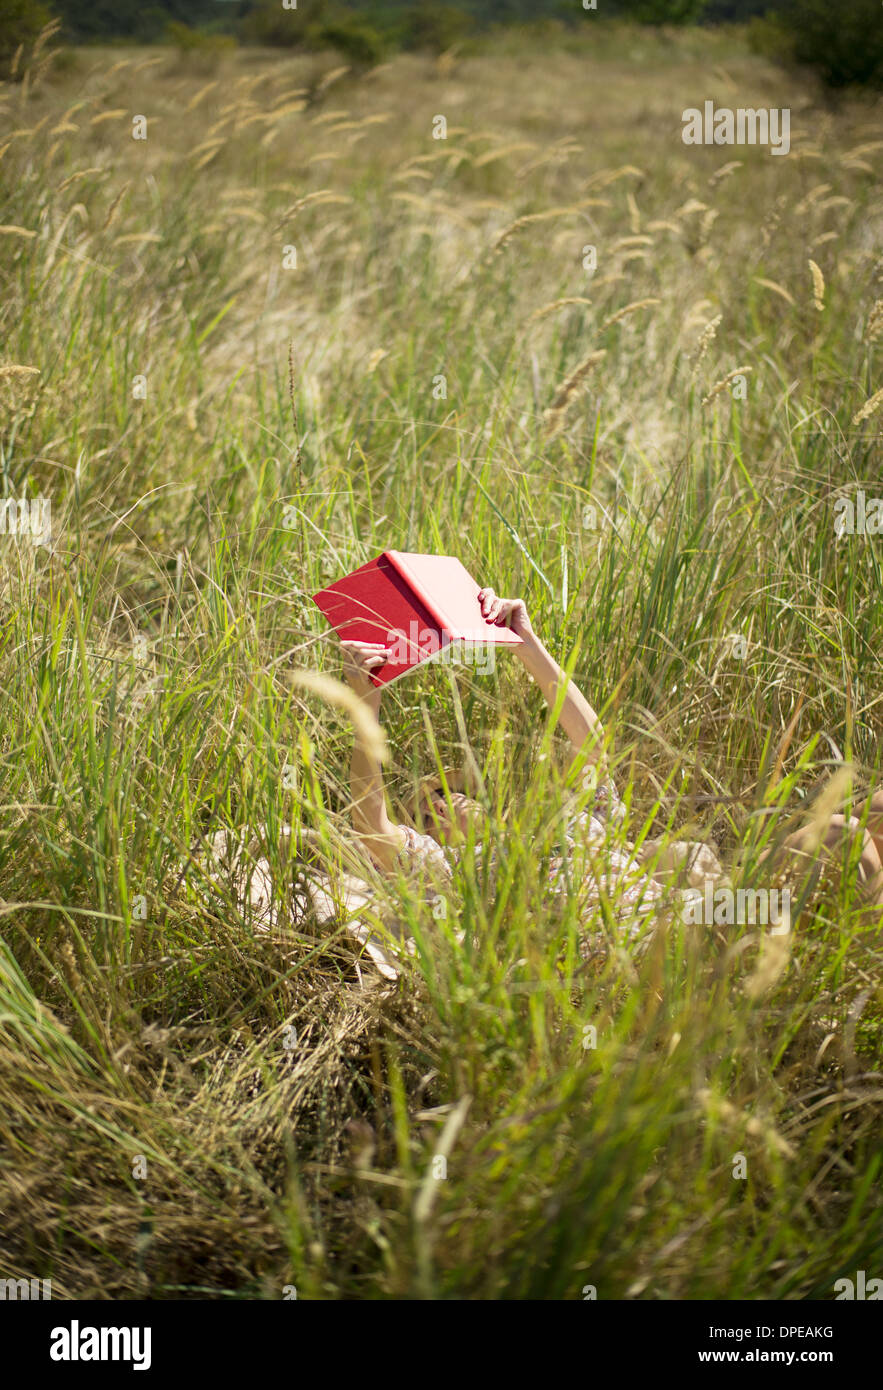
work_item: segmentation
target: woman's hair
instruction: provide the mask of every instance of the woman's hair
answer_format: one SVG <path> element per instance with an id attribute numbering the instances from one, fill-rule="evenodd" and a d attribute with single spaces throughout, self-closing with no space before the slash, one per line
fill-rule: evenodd
<path id="1" fill-rule="evenodd" d="M 471 779 L 463 769 L 443 768 L 441 774 L 437 773 L 421 778 L 415 787 L 401 799 L 401 805 L 408 819 L 415 828 L 421 830 L 423 821 L 422 808 L 427 797 L 437 793 L 445 796 L 445 782 L 450 792 L 462 792 L 471 796 Z"/>
<path id="2" fill-rule="evenodd" d="M 442 777 L 437 773 L 421 778 L 403 797 L 401 803 L 408 819 L 415 828 L 420 829 L 423 821 L 422 808 L 427 797 L 439 792 L 443 794 L 444 790 Z M 443 774 L 451 791 L 458 789 L 455 785 L 456 773 L 454 769 L 445 770 Z"/>

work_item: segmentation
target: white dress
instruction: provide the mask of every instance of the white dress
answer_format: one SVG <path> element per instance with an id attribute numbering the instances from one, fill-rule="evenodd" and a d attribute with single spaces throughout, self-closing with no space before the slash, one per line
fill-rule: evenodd
<path id="1" fill-rule="evenodd" d="M 681 841 L 663 847 L 667 865 L 652 876 L 642 862 L 661 842 L 646 842 L 639 857 L 620 836 L 626 810 L 610 777 L 598 781 L 590 808 L 565 819 L 554 854 L 547 862 L 547 886 L 551 896 L 577 892 L 584 929 L 579 949 L 586 958 L 607 949 L 609 936 L 603 929 L 605 904 L 623 940 L 641 945 L 649 939 L 651 920 L 661 907 L 665 881 L 676 867 L 687 865 L 687 881 L 694 887 L 721 875 L 721 866 L 707 846 Z M 339 869 L 331 875 L 313 867 L 301 876 L 294 895 L 313 910 L 319 923 L 340 923 L 388 981 L 398 978 L 400 954 L 413 952 L 413 941 L 404 939 L 401 924 L 388 923 L 381 937 L 376 928 L 379 906 L 371 884 Z M 261 854 L 259 836 L 223 831 L 210 838 L 206 856 L 209 877 L 225 884 L 254 933 L 271 933 L 277 928 L 282 896 L 291 885 L 275 885 L 269 861 Z M 461 850 L 442 846 L 408 826 L 400 826 L 405 842 L 398 856 L 398 866 L 429 902 L 436 902 L 452 878 Z M 497 870 L 497 849 L 475 845 L 476 862 L 486 874 L 492 892 Z M 283 826 L 282 835 L 291 835 L 290 827 Z"/>
<path id="2" fill-rule="evenodd" d="M 577 892 L 585 932 L 582 943 L 584 956 L 607 944 L 608 938 L 603 929 L 603 904 L 606 904 L 624 939 L 635 941 L 646 935 L 648 918 L 656 912 L 666 891 L 624 841 L 615 842 L 626 813 L 611 777 L 598 781 L 590 808 L 574 814 L 566 820 L 547 869 L 549 893 L 555 895 Z M 433 838 L 402 825 L 405 843 L 398 857 L 398 865 L 408 876 L 424 879 L 426 896 L 435 897 L 434 887 L 452 881 L 453 869 L 463 850 L 440 846 Z M 493 888 L 497 866 L 496 849 L 475 845 L 476 859 Z"/>

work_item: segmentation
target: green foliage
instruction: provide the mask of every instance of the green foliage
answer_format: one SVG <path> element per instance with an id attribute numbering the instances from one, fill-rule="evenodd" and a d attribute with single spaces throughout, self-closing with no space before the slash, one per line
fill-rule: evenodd
<path id="1" fill-rule="evenodd" d="M 473 16 L 454 6 L 445 4 L 424 4 L 407 11 L 403 20 L 402 39 L 403 47 L 411 49 L 425 49 L 439 53 L 448 50 L 459 43 L 471 33 L 475 28 Z"/>
<path id="2" fill-rule="evenodd" d="M 156 0 L 55 0 L 55 7 L 65 23 L 65 36 L 74 41 L 95 41 L 113 37 L 139 42 L 160 42 L 170 22 L 203 31 L 233 33 L 243 42 L 276 47 L 311 47 L 321 43 L 323 26 L 336 35 L 335 46 L 358 63 L 369 64 L 380 43 L 386 52 L 400 47 L 439 52 L 452 48 L 473 33 L 504 29 L 508 26 L 530 27 L 535 36 L 542 36 L 543 26 L 556 22 L 578 31 L 587 19 L 578 0 L 461 0 L 457 3 L 414 4 L 412 0 L 299 0 L 296 8 L 287 9 L 277 0 Z M 593 23 L 623 18 L 654 26 L 691 24 L 707 18 L 736 20 L 748 17 L 769 0 L 599 0 L 598 9 L 590 15 Z M 41 7 L 25 0 L 5 0 L 9 12 L 37 13 Z"/>
<path id="3" fill-rule="evenodd" d="M 701 18 L 706 8 L 707 0 L 616 0 L 614 13 L 627 19 L 631 19 L 643 24 L 658 25 L 681 25 L 697 23 Z M 599 0 L 599 9 L 603 4 L 603 0 Z"/>
<path id="4" fill-rule="evenodd" d="M 362 19 L 342 15 L 320 26 L 317 32 L 318 41 L 335 49 L 351 64 L 358 67 L 373 67 L 383 60 L 386 50 L 384 39 L 376 29 Z"/>
<path id="5" fill-rule="evenodd" d="M 152 0 L 145 4 L 138 0 L 55 0 L 55 9 L 64 22 L 64 36 L 75 42 L 94 42 L 111 37 L 125 38 L 132 41 L 148 43 L 161 41 L 169 22 L 191 25 L 210 22 L 217 19 L 219 7 L 210 0 Z"/>
<path id="6" fill-rule="evenodd" d="M 206 32 L 175 21 L 167 23 L 165 36 L 167 41 L 179 49 L 182 53 L 213 59 L 234 51 L 236 47 L 236 40 L 232 36 Z"/>
<path id="7" fill-rule="evenodd" d="M 850 86 L 883 89 L 883 10 L 877 0 L 849 0 L 843 4 L 822 0 L 790 0 L 765 35 L 775 51 L 813 70 L 829 88 L 840 89 Z M 776 42 L 780 34 L 784 41 Z"/>
<path id="8" fill-rule="evenodd" d="M 283 9 L 280 0 L 259 0 L 244 17 L 239 28 L 244 41 L 268 46 L 285 47 L 294 47 L 302 45 L 313 39 L 326 14 L 327 8 L 326 0 L 300 0 L 296 9 Z"/>
<path id="9" fill-rule="evenodd" d="M 45 5 L 28 0 L 3 0 L 0 10 L 0 77 L 9 77 L 13 61 L 21 47 L 22 52 L 14 75 L 20 80 L 27 62 L 27 52 L 39 34 L 50 22 L 53 16 Z"/>
<path id="10" fill-rule="evenodd" d="M 792 47 L 791 35 L 778 14 L 769 13 L 752 17 L 746 27 L 746 41 L 751 51 L 774 62 L 786 63 L 791 61 Z"/>

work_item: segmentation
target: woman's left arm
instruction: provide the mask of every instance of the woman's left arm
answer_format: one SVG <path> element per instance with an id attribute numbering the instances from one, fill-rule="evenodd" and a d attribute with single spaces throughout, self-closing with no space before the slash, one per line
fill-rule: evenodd
<path id="1" fill-rule="evenodd" d="M 507 626 L 522 638 L 522 644 L 514 650 L 524 666 L 539 686 L 550 709 L 555 708 L 563 685 L 565 689 L 559 717 L 560 723 L 574 750 L 575 760 L 585 754 L 592 763 L 604 764 L 602 745 L 604 730 L 599 717 L 577 685 L 563 671 L 533 630 L 524 601 L 520 599 L 506 599 L 498 597 L 491 588 L 480 590 L 479 600 L 484 617 L 499 626 Z"/>

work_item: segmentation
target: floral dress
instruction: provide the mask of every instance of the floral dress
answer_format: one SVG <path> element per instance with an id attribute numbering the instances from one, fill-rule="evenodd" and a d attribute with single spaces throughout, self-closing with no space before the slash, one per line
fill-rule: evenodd
<path id="1" fill-rule="evenodd" d="M 550 894 L 559 895 L 577 891 L 584 923 L 591 929 L 582 942 L 583 955 L 608 942 L 602 927 L 602 900 L 607 903 L 625 938 L 635 940 L 644 935 L 648 916 L 657 910 L 665 889 L 646 871 L 624 843 L 622 849 L 611 843 L 625 819 L 625 808 L 611 778 L 598 779 L 591 807 L 568 818 L 559 837 L 556 852 L 548 861 L 547 878 Z M 398 855 L 398 865 L 407 876 L 421 879 L 428 900 L 437 897 L 435 888 L 451 881 L 454 867 L 463 850 L 439 845 L 433 838 L 403 825 L 404 844 Z M 497 868 L 496 850 L 475 845 L 476 862 L 487 871 L 492 888 Z"/>

